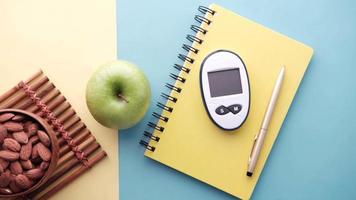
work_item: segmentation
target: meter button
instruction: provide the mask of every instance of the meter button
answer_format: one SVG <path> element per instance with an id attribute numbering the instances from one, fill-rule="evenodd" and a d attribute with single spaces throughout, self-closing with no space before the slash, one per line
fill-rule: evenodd
<path id="1" fill-rule="evenodd" d="M 242 108 L 243 107 L 239 104 L 232 104 L 234 105 L 230 105 L 228 108 L 229 112 L 230 111 L 234 114 L 236 114 L 240 112 Z"/>
<path id="2" fill-rule="evenodd" d="M 230 112 L 230 110 L 224 106 L 222 106 L 224 105 L 220 106 L 217 108 L 216 108 L 215 112 L 219 115 L 224 115 Z"/>

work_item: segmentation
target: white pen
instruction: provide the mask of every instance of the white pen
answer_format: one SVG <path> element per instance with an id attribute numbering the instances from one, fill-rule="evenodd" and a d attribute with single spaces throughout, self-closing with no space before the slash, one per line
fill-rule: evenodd
<path id="1" fill-rule="evenodd" d="M 285 68 L 283 65 L 282 68 L 279 74 L 273 90 L 272 95 L 269 102 L 261 127 L 260 131 L 258 135 L 256 135 L 251 153 L 249 159 L 248 165 L 247 176 L 252 176 L 258 160 L 266 135 L 267 134 L 269 125 L 279 96 L 284 77 L 285 72 Z"/>

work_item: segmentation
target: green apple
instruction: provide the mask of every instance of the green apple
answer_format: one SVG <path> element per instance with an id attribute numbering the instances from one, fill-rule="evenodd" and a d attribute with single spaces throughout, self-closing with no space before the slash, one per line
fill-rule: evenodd
<path id="1" fill-rule="evenodd" d="M 111 62 L 101 66 L 93 73 L 87 85 L 86 92 L 86 99 L 87 105 L 92 115 L 98 122 L 107 127 L 112 128 L 126 129 L 131 127 L 138 123 L 144 116 L 149 106 L 151 98 L 151 91 L 149 82 L 144 73 L 135 65 L 129 62 L 121 60 Z"/>

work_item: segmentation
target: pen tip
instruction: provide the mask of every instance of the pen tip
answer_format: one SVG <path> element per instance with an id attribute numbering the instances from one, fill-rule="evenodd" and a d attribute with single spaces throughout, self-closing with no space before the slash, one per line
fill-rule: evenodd
<path id="1" fill-rule="evenodd" d="M 279 74 L 281 75 L 279 76 L 284 76 L 285 72 L 285 66 L 283 64 L 282 67 Z"/>
<path id="2" fill-rule="evenodd" d="M 247 174 L 246 175 L 250 177 L 251 177 L 253 173 L 251 172 L 247 172 Z"/>

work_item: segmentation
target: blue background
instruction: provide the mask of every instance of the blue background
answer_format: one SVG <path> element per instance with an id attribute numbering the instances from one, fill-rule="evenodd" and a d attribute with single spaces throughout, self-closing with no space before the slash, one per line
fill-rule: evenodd
<path id="1" fill-rule="evenodd" d="M 312 61 L 296 96 L 252 197 L 256 199 L 356 199 L 356 88 L 356 67 L 355 63 L 356 53 L 356 1 L 300 0 L 289 1 L 277 0 L 254 0 L 238 1 L 218 0 L 214 2 L 242 15 L 311 46 L 315 51 Z M 146 73 L 151 83 L 153 95 L 151 107 L 144 120 L 136 127 L 120 132 L 120 200 L 158 200 L 235 199 L 229 195 L 144 157 L 144 150 L 138 143 L 148 121 L 152 119 L 151 112 L 156 109 L 155 103 L 160 100 L 159 95 L 165 82 L 170 81 L 168 74 L 175 71 L 171 65 L 178 62 L 177 53 L 184 52 L 180 47 L 185 41 L 185 35 L 190 32 L 189 28 L 197 11 L 199 5 L 208 5 L 213 2 L 200 0 L 158 1 L 118 0 L 118 58 L 129 60 L 139 65 Z"/>

